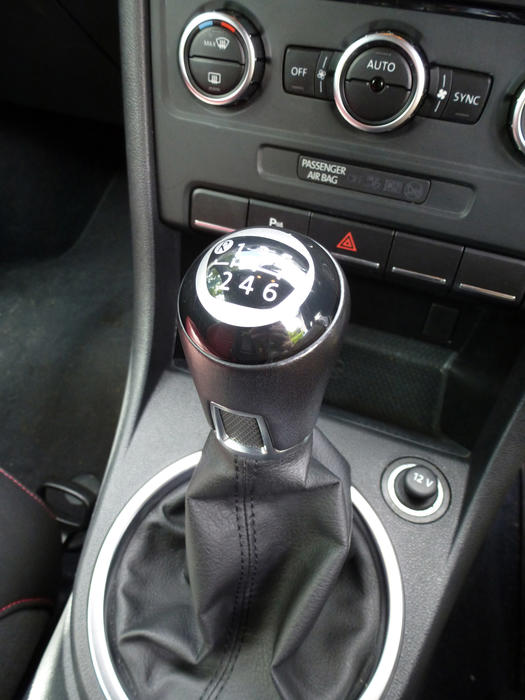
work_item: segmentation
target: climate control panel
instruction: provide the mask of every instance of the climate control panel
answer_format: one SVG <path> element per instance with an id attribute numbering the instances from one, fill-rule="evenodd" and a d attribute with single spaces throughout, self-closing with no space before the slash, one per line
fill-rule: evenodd
<path id="1" fill-rule="evenodd" d="M 288 46 L 283 59 L 283 88 L 288 93 L 334 101 L 338 112 L 347 123 L 361 131 L 379 133 L 394 130 L 409 121 L 416 113 L 426 117 L 470 124 L 477 122 L 483 111 L 493 82 L 490 75 L 428 63 L 422 51 L 413 41 L 393 31 L 387 30 L 371 33 L 356 39 L 344 51 Z M 241 15 L 228 12 L 205 12 L 194 17 L 185 28 L 179 46 L 179 65 L 186 86 L 195 97 L 205 103 L 218 106 L 232 105 L 251 96 L 259 84 L 264 70 L 265 58 L 261 37 L 253 24 Z"/>
<path id="2" fill-rule="evenodd" d="M 407 40 L 388 31 L 366 36 L 355 42 L 344 53 L 304 47 L 288 47 L 285 56 L 283 74 L 283 88 L 288 93 L 329 100 L 333 98 L 340 114 L 347 123 L 362 131 L 380 133 L 400 127 L 416 115 L 436 119 L 474 125 L 481 116 L 490 93 L 492 76 L 482 73 L 433 64 L 429 66 L 421 51 Z"/>
<path id="3" fill-rule="evenodd" d="M 193 192 L 199 188 L 250 201 L 249 220 L 278 201 L 296 231 L 313 226 L 319 216 L 328 217 L 334 230 L 330 243 L 352 268 L 393 280 L 416 280 L 432 289 L 448 289 L 513 305 L 523 304 L 525 188 L 525 106 L 525 16 L 522 24 L 461 15 L 445 8 L 436 13 L 410 2 L 404 10 L 387 3 L 360 3 L 326 0 L 264 0 L 247 0 L 210 9 L 194 0 L 167 0 L 151 4 L 153 99 L 160 210 L 164 222 L 187 230 Z M 243 215 L 223 221 L 216 216 L 191 223 L 193 229 L 214 231 L 246 224 Z M 396 231 L 395 247 L 378 257 L 375 250 L 376 231 Z M 434 241 L 444 245 L 454 268 L 459 248 L 462 262 L 455 272 L 436 263 Z M 427 246 L 406 261 L 399 248 L 420 239 Z M 283 212 L 269 212 L 269 218 L 284 222 Z"/>

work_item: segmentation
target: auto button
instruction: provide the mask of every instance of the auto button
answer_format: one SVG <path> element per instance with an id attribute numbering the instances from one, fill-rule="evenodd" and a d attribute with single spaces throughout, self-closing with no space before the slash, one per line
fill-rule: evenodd
<path id="1" fill-rule="evenodd" d="M 361 80 L 367 82 L 379 78 L 383 81 L 385 85 L 393 85 L 401 87 L 406 90 L 410 90 L 412 86 L 412 74 L 408 63 L 399 52 L 395 49 L 384 46 L 378 46 L 378 47 L 364 51 L 352 62 L 348 69 L 346 76 L 346 81 L 355 80 Z"/>

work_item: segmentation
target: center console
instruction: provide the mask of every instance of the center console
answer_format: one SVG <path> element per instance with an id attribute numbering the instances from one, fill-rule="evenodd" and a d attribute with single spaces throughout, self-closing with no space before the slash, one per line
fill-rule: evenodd
<path id="1" fill-rule="evenodd" d="M 197 681 L 185 679 L 185 697 L 247 697 L 246 684 L 253 681 L 254 697 L 308 697 L 288 664 L 298 648 L 297 628 L 312 629 L 312 598 L 284 592 L 298 606 L 293 633 L 280 638 L 292 642 L 267 686 L 247 662 L 231 687 L 222 683 L 243 653 L 238 640 L 251 629 L 243 616 L 257 596 L 252 579 L 257 537 L 250 504 L 254 478 L 243 459 L 261 459 L 299 446 L 311 433 L 323 391 L 324 401 L 317 424 L 332 448 L 314 434 L 312 459 L 335 470 L 350 501 L 313 499 L 303 521 L 315 533 L 330 532 L 329 543 L 297 554 L 302 566 L 317 552 L 350 539 L 332 530 L 355 510 L 356 541 L 367 542 L 374 584 L 362 588 L 378 601 L 370 607 L 385 612 L 371 634 L 380 640 L 351 689 L 333 686 L 318 697 L 420 698 L 424 673 L 466 575 L 498 509 L 525 459 L 525 326 L 525 197 L 525 16 L 519 5 L 478 2 L 473 4 L 348 2 L 337 0 L 251 0 L 201 3 L 196 0 L 122 1 L 121 14 L 126 121 L 136 278 L 135 328 L 128 385 L 120 427 L 84 550 L 71 604 L 48 650 L 37 683 L 53 698 L 120 698 L 169 696 L 175 655 L 200 668 Z M 329 354 L 312 355 L 292 373 L 282 369 L 330 327 L 335 300 L 307 312 L 314 339 L 294 319 L 261 340 L 262 319 L 285 307 L 309 274 L 308 255 L 327 250 L 339 264 L 351 297 L 350 322 L 341 322 L 339 353 L 332 368 Z M 262 499 L 268 547 L 257 571 L 274 571 L 270 553 L 298 526 L 276 509 L 278 483 L 293 502 L 296 488 L 270 459 L 276 482 L 265 482 Z M 238 569 L 242 568 L 239 619 L 227 646 L 230 659 L 211 680 L 197 663 L 201 649 L 216 648 L 226 590 L 235 595 Z M 155 555 L 162 519 L 172 511 L 171 533 L 189 532 L 193 554 Z M 172 571 L 184 592 L 189 579 L 200 626 L 194 624 L 188 597 L 175 600 L 178 619 L 169 625 Z M 270 263 L 239 266 L 233 252 L 262 230 L 257 255 Z M 262 640 L 277 640 L 270 594 L 263 596 Z M 344 666 L 345 629 L 320 672 Z M 232 563 L 221 548 L 238 526 L 242 561 Z M 288 279 L 274 261 L 284 253 L 300 268 Z M 217 527 L 202 528 L 201 509 L 211 506 Z M 187 278 L 177 307 L 180 281 L 186 270 L 198 280 L 188 293 Z M 221 473 L 211 486 L 202 464 Z M 148 626 L 160 600 L 166 614 Z M 138 639 L 147 639 L 147 651 L 129 651 Z M 282 648 L 267 641 L 265 660 Z M 316 666 L 301 659 L 312 683 Z M 119 578 L 123 561 L 135 579 Z M 237 524 L 217 512 L 243 515 Z M 283 250 L 291 232 L 300 243 Z M 220 300 L 232 302 L 225 317 Z"/>

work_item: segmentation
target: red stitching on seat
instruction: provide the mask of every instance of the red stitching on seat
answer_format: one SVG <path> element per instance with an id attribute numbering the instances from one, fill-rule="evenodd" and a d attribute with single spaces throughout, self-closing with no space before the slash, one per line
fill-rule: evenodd
<path id="1" fill-rule="evenodd" d="M 29 496 L 36 502 L 43 507 L 50 516 L 54 519 L 56 519 L 56 517 L 52 511 L 48 507 L 43 500 L 41 500 L 38 496 L 28 489 L 15 478 L 3 469 L 0 468 L 0 474 L 5 477 L 21 489 L 25 493 Z M 2 612 L 1 608 L 0 612 Z"/>
<path id="2" fill-rule="evenodd" d="M 0 608 L 0 614 L 1 614 L 15 606 L 24 604 L 29 603 L 39 603 L 44 604 L 47 606 L 52 606 L 53 604 L 52 600 L 48 598 L 27 598 L 14 601 Z"/>

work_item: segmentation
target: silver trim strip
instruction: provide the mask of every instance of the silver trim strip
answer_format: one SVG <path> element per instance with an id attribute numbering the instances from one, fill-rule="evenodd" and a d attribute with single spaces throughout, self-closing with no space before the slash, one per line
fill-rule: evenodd
<path id="1" fill-rule="evenodd" d="M 116 518 L 105 538 L 94 566 L 88 597 L 88 641 L 93 666 L 102 691 L 107 700 L 128 700 L 112 662 L 106 633 L 104 616 L 106 583 L 114 555 L 123 536 L 137 515 L 148 501 L 161 489 L 174 481 L 173 486 L 179 485 L 189 478 L 191 470 L 197 465 L 201 457 L 201 452 L 196 452 L 168 466 L 143 485 L 124 507 Z M 402 638 L 404 621 L 404 597 L 401 573 L 395 552 L 387 532 L 373 509 L 357 489 L 351 486 L 351 497 L 353 505 L 360 514 L 370 531 L 380 554 L 386 579 L 388 603 L 388 618 L 384 646 L 376 669 L 366 688 L 358 700 L 380 700 L 390 680 L 398 658 Z"/>
<path id="2" fill-rule="evenodd" d="M 232 233 L 236 230 L 235 229 L 223 226 L 209 222 L 197 219 L 193 219 L 193 225 L 197 227 L 211 230 L 225 234 Z"/>
<path id="3" fill-rule="evenodd" d="M 525 154 L 525 135 L 523 131 L 521 121 L 523 112 L 525 105 L 525 86 L 522 86 L 521 91 L 518 96 L 512 113 L 511 126 L 512 134 L 516 145 L 521 152 Z"/>
<path id="4" fill-rule="evenodd" d="M 483 295 L 492 297 L 508 301 L 517 301 L 517 296 L 484 288 L 460 282 L 458 286 L 460 290 L 470 292 L 478 293 Z"/>
<path id="5" fill-rule="evenodd" d="M 214 402 L 210 402 L 210 411 L 217 438 L 230 450 L 235 453 L 253 456 L 274 456 L 275 451 L 272 444 L 265 420 L 262 416 L 229 409 Z M 256 420 L 261 436 L 263 443 L 263 447 L 250 447 L 243 445 L 230 437 L 225 429 L 221 414 L 222 411 Z"/>
<path id="6" fill-rule="evenodd" d="M 418 465 L 415 463 L 407 463 L 398 466 L 390 473 L 387 483 L 387 487 L 388 493 L 392 501 L 400 511 L 411 516 L 421 518 L 432 515 L 440 509 L 444 501 L 444 489 L 441 481 L 436 474 L 438 492 L 436 499 L 430 507 L 423 510 L 417 510 L 408 507 L 400 501 L 395 490 L 395 482 L 398 475 Z"/>
<path id="7" fill-rule="evenodd" d="M 418 279 L 435 283 L 442 285 L 447 285 L 447 279 L 437 276 L 435 276 L 399 267 L 394 266 L 390 269 L 392 273 L 399 274 L 408 277 Z"/>
<path id="8" fill-rule="evenodd" d="M 238 100 L 251 83 L 254 76 L 257 59 L 254 46 L 250 35 L 243 25 L 232 15 L 220 12 L 206 12 L 198 15 L 192 19 L 186 27 L 182 35 L 179 47 L 179 64 L 184 82 L 189 91 L 199 100 L 209 105 L 224 106 L 231 104 Z M 186 50 L 188 39 L 196 28 L 201 24 L 208 21 L 223 21 L 232 26 L 241 37 L 246 60 L 243 75 L 240 81 L 234 89 L 222 95 L 212 96 L 202 91 L 194 82 L 188 71 L 186 60 Z"/>
<path id="9" fill-rule="evenodd" d="M 343 53 L 337 65 L 334 76 L 334 99 L 338 110 L 343 118 L 354 127 L 362 131 L 380 133 L 392 130 L 402 125 L 412 117 L 418 108 L 426 91 L 427 83 L 427 73 L 424 61 L 419 51 L 408 41 L 404 38 L 391 32 L 379 32 L 366 35 L 351 44 Z M 396 117 L 387 122 L 380 124 L 369 124 L 362 122 L 351 114 L 347 109 L 343 86 L 345 81 L 344 71 L 346 71 L 351 59 L 366 48 L 382 44 L 392 44 L 408 56 L 414 68 L 412 94 L 407 105 Z"/>
<path id="10" fill-rule="evenodd" d="M 354 262 L 364 266 L 370 267 L 378 270 L 381 266 L 379 262 L 372 261 L 365 259 L 360 258 L 346 255 L 335 252 L 333 252 L 334 257 L 344 262 Z"/>

